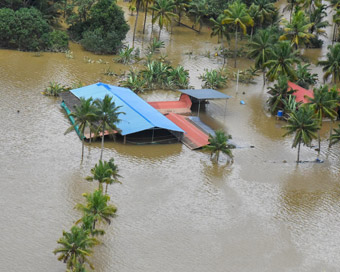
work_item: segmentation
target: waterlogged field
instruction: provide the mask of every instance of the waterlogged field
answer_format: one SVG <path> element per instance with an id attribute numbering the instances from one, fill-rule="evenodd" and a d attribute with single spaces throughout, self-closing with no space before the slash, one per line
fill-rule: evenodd
<path id="1" fill-rule="evenodd" d="M 92 257 L 96 270 L 104 272 L 159 271 L 235 272 L 294 271 L 305 272 L 338 271 L 340 266 L 340 190 L 339 184 L 340 159 L 339 144 L 328 150 L 326 141 L 330 124 L 325 123 L 321 133 L 323 140 L 321 158 L 324 164 L 306 163 L 296 165 L 296 149 L 291 149 L 292 137 L 282 138 L 284 122 L 272 118 L 264 108 L 267 95 L 261 76 L 256 78 L 257 84 L 240 85 L 237 91 L 233 80 L 221 91 L 232 96 L 224 113 L 224 102 L 211 102 L 199 117 L 214 129 L 222 128 L 233 136 L 233 140 L 240 148 L 233 150 L 235 157 L 233 165 L 227 165 L 223 156 L 219 165 L 212 164 L 208 154 L 201 151 L 191 151 L 181 144 L 140 146 L 109 142 L 105 143 L 104 159 L 115 158 L 122 176 L 122 185 L 114 185 L 108 190 L 112 202 L 118 206 L 118 215 L 106 229 L 106 234 Z M 61 272 L 66 268 L 52 253 L 63 230 L 68 230 L 81 214 L 73 209 L 76 203 L 83 201 L 82 192 L 92 192 L 97 185 L 84 180 L 100 156 L 100 143 L 86 144 L 84 162 L 80 164 L 81 144 L 76 133 L 63 134 L 70 124 L 56 99 L 45 97 L 40 93 L 50 80 L 65 84 L 80 81 L 88 85 L 100 81 L 116 85 L 119 78 L 103 75 L 108 67 L 117 73 L 127 71 L 132 67 L 114 63 L 111 56 L 97 56 L 84 51 L 77 45 L 71 44 L 73 59 L 61 54 L 44 53 L 38 57 L 31 53 L 0 50 L 0 114 L 2 139 L 0 143 L 0 198 L 1 216 L 0 257 L 1 271 L 38 271 Z M 199 88 L 202 82 L 197 78 L 204 70 L 222 67 L 223 61 L 214 55 L 218 39 L 210 39 L 210 30 L 204 27 L 200 35 L 189 29 L 174 26 L 172 35 L 165 31 L 161 35 L 166 47 L 162 51 L 175 64 L 182 64 L 190 72 L 190 85 Z M 148 101 L 177 99 L 180 94 L 170 91 L 152 91 L 141 96 Z M 151 37 L 151 23 L 144 37 L 138 29 L 135 45 L 144 51 Z M 303 146 L 300 157 L 307 161 L 315 160 L 317 152 Z M 314 63 L 327 52 L 323 50 L 308 50 L 305 54 Z M 239 59 L 239 68 L 244 69 L 253 64 L 249 59 Z M 132 26 L 135 18 L 129 14 L 124 3 L 119 2 L 126 10 L 126 18 Z M 314 72 L 322 75 L 321 69 L 312 64 Z M 131 29 L 126 42 L 132 45 Z M 245 105 L 239 103 L 244 99 Z"/>

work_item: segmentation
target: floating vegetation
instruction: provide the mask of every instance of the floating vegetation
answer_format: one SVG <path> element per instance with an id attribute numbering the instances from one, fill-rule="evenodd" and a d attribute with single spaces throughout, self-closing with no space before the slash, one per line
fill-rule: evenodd
<path id="1" fill-rule="evenodd" d="M 131 70 L 130 71 L 126 80 L 121 81 L 121 84 L 119 84 L 123 87 L 126 87 L 130 89 L 136 93 L 140 93 L 145 91 L 144 90 L 146 89 L 146 81 L 142 78 L 141 74 L 137 72 L 137 73 Z"/>
<path id="2" fill-rule="evenodd" d="M 117 75 L 113 70 L 111 67 L 109 67 L 104 70 L 104 75 L 111 76 L 117 76 Z"/>
<path id="3" fill-rule="evenodd" d="M 96 61 L 96 63 L 101 64 L 106 64 L 110 63 L 102 59 L 100 59 Z"/>
<path id="4" fill-rule="evenodd" d="M 66 58 L 71 59 L 73 59 L 74 58 L 73 51 L 67 50 L 65 53 Z"/>
<path id="5" fill-rule="evenodd" d="M 87 56 L 83 56 L 85 57 L 83 59 L 85 63 L 91 63 L 91 64 L 96 62 Z"/>
<path id="6" fill-rule="evenodd" d="M 35 52 L 34 52 L 33 56 L 36 57 L 41 57 L 43 55 L 41 51 L 37 51 Z"/>

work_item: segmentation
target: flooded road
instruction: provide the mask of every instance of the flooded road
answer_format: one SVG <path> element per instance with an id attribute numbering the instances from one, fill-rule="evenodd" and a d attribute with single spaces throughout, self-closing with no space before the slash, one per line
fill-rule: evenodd
<path id="1" fill-rule="evenodd" d="M 234 149 L 235 163 L 227 166 L 224 156 L 219 165 L 212 164 L 207 153 L 200 151 L 191 151 L 182 144 L 137 146 L 110 142 L 105 144 L 104 159 L 114 158 L 120 169 L 123 184 L 111 186 L 109 192 L 112 202 L 118 206 L 118 215 L 110 226 L 105 227 L 107 233 L 92 258 L 96 271 L 107 272 L 211 271 L 218 272 L 273 272 L 294 271 L 302 272 L 339 271 L 340 231 L 340 159 L 339 144 L 328 150 L 327 143 L 329 124 L 325 123 L 322 132 L 323 141 L 320 158 L 324 160 L 323 164 L 306 163 L 295 166 L 297 149 L 291 149 L 292 137 L 282 138 L 284 123 L 270 116 L 264 108 L 267 95 L 259 76 L 255 85 L 240 85 L 237 94 L 234 81 L 230 81 L 223 92 L 231 96 L 224 117 L 224 102 L 211 102 L 200 117 L 214 129 L 222 128 L 233 136 L 233 141 L 242 148 Z M 89 84 L 99 81 L 116 84 L 119 79 L 103 75 L 103 71 L 109 66 L 117 72 L 127 70 L 131 67 L 114 63 L 111 56 L 96 56 L 82 50 L 78 45 L 72 44 L 73 59 L 61 54 L 44 53 L 39 58 L 31 53 L 0 50 L 0 121 L 2 138 L 0 142 L 0 201 L 1 213 L 0 230 L 0 271 L 63 272 L 66 267 L 51 253 L 57 246 L 56 240 L 81 216 L 74 208 L 75 204 L 82 201 L 82 192 L 91 192 L 97 186 L 84 180 L 100 157 L 100 143 L 86 145 L 84 163 L 80 164 L 81 144 L 76 133 L 63 134 L 70 124 L 56 99 L 45 97 L 40 93 L 50 80 L 68 84 L 79 81 Z M 217 47 L 217 39 L 211 39 L 207 27 L 200 35 L 189 29 L 174 27 L 172 35 L 163 30 L 162 37 L 166 44 L 164 51 L 175 64 L 182 64 L 190 71 L 191 85 L 197 88 L 202 84 L 197 78 L 205 69 L 220 68 L 223 62 L 215 57 L 205 57 Z M 170 91 L 154 91 L 141 95 L 147 100 L 177 99 L 178 94 Z M 311 161 L 316 159 L 316 152 L 304 146 L 301 150 L 301 160 Z M 145 48 L 150 38 L 151 25 L 145 38 L 138 32 L 136 46 Z M 313 49 L 305 54 L 313 56 L 313 63 L 327 52 Z M 239 67 L 243 69 L 253 64 L 248 60 L 240 58 Z M 95 63 L 85 63 L 84 57 L 92 59 Z M 322 75 L 320 68 L 313 66 L 314 71 Z M 126 40 L 131 44 L 131 29 Z M 134 19 L 126 13 L 131 26 Z M 245 105 L 240 104 L 241 99 L 245 101 Z"/>

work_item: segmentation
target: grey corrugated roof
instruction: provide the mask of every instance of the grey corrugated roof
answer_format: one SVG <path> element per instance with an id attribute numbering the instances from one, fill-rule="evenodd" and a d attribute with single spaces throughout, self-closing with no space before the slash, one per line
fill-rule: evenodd
<path id="1" fill-rule="evenodd" d="M 224 99 L 228 99 L 232 97 L 225 94 L 215 90 L 211 89 L 188 89 L 186 90 L 179 90 L 179 91 L 197 99 L 202 100 Z"/>

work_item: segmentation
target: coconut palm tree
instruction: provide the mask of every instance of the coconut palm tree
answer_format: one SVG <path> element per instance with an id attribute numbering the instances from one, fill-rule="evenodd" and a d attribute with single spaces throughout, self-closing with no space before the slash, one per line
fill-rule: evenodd
<path id="1" fill-rule="evenodd" d="M 299 63 L 297 66 L 296 75 L 297 73 L 297 79 L 296 84 L 306 89 L 307 89 L 312 85 L 316 84 L 316 83 L 318 80 L 318 75 L 314 73 L 314 74 L 311 73 L 311 69 L 309 68 L 311 64 L 308 63 L 303 65 Z"/>
<path id="2" fill-rule="evenodd" d="M 140 7 L 143 0 L 132 0 L 132 4 L 136 7 L 136 15 L 134 27 L 133 36 L 133 44 L 134 46 L 135 36 L 136 30 L 138 19 Z"/>
<path id="3" fill-rule="evenodd" d="M 337 34 L 338 36 L 338 30 L 340 23 L 340 8 L 336 8 L 335 11 L 334 15 L 333 16 L 333 29 L 332 42 L 332 46 L 335 40 L 336 42 L 338 39 Z"/>
<path id="4" fill-rule="evenodd" d="M 197 25 L 199 24 L 199 27 L 198 32 L 200 32 L 202 28 L 203 24 L 203 19 L 208 13 L 208 4 L 207 0 L 197 0 L 199 1 L 194 1 L 190 2 L 189 7 L 188 14 L 192 16 L 194 20 L 194 26 L 193 24 L 192 28 Z"/>
<path id="5" fill-rule="evenodd" d="M 79 106 L 75 106 L 74 108 L 74 112 L 70 113 L 69 116 L 75 119 L 75 123 L 65 131 L 65 134 L 69 133 L 75 129 L 79 129 L 81 133 L 80 138 L 81 136 L 82 142 L 82 153 L 81 158 L 83 161 L 84 147 L 84 143 L 85 135 L 84 137 L 85 130 L 86 128 L 90 128 L 90 132 L 92 130 L 95 119 L 96 121 L 95 107 L 94 107 L 92 98 L 87 99 L 81 98 L 80 97 L 80 102 Z"/>
<path id="6" fill-rule="evenodd" d="M 317 39 L 319 35 L 326 37 L 327 37 L 326 31 L 323 29 L 330 25 L 329 22 L 324 20 L 327 16 L 327 14 L 326 9 L 327 9 L 326 5 L 322 5 L 318 7 L 317 7 L 314 11 L 310 16 L 310 22 L 313 24 L 311 28 L 310 29 L 310 33 L 314 34 Z"/>
<path id="7" fill-rule="evenodd" d="M 278 79 L 277 83 L 275 83 L 273 87 L 269 87 L 269 91 L 268 92 L 271 96 L 268 98 L 267 103 L 272 114 L 276 114 L 277 111 L 284 108 L 285 102 L 288 98 L 293 92 L 293 90 L 288 91 L 288 80 L 286 76 L 280 76 Z"/>
<path id="8" fill-rule="evenodd" d="M 287 4 L 288 3 L 286 7 L 283 9 L 283 13 L 284 12 L 288 10 L 290 11 L 290 21 L 291 23 L 292 14 L 295 9 L 299 4 L 299 0 L 287 0 Z"/>
<path id="9" fill-rule="evenodd" d="M 338 112 L 340 104 L 340 94 L 338 89 L 337 86 L 334 86 L 329 90 L 330 100 L 336 101 L 336 106 L 335 110 L 337 114 L 336 117 L 337 118 L 331 118 L 330 132 L 329 147 L 331 147 L 331 137 L 333 129 L 333 126 L 335 121 L 339 116 L 339 112 Z"/>
<path id="10" fill-rule="evenodd" d="M 152 4 L 153 2 L 153 0 L 143 0 L 144 7 L 145 11 L 144 21 L 143 30 L 143 35 L 145 32 L 146 21 L 147 17 L 148 9 L 149 4 Z"/>
<path id="11" fill-rule="evenodd" d="M 312 140 L 317 138 L 316 132 L 319 130 L 319 126 L 318 122 L 315 118 L 315 114 L 313 109 L 309 106 L 299 107 L 299 110 L 294 112 L 290 113 L 288 121 L 288 125 L 282 127 L 288 131 L 282 136 L 290 135 L 294 134 L 293 145 L 292 143 L 292 148 L 298 147 L 297 162 L 298 164 L 300 161 L 300 149 L 301 143 L 306 146 L 310 146 Z"/>
<path id="12" fill-rule="evenodd" d="M 105 194 L 107 193 L 108 185 L 115 183 L 122 183 L 119 180 L 119 178 L 122 176 L 118 174 L 119 171 L 118 166 L 114 163 L 114 159 L 112 157 L 108 162 L 108 164 L 112 171 L 111 175 L 111 179 L 107 179 L 105 182 L 106 184 Z"/>
<path id="13" fill-rule="evenodd" d="M 253 59 L 255 60 L 255 68 L 260 69 L 262 70 L 263 74 L 263 86 L 265 85 L 266 79 L 265 75 L 266 71 L 266 68 L 265 63 L 269 60 L 272 53 L 272 48 L 275 41 L 275 37 L 271 34 L 269 30 L 265 29 L 263 30 L 259 30 L 254 37 L 253 40 L 250 41 L 248 45 L 250 52 L 249 50 L 248 56 Z"/>
<path id="14" fill-rule="evenodd" d="M 236 69 L 237 46 L 238 38 L 238 32 L 240 28 L 242 30 L 244 34 L 246 34 L 247 26 L 253 26 L 254 22 L 252 18 L 249 15 L 247 11 L 247 6 L 239 0 L 236 0 L 230 4 L 228 8 L 224 11 L 225 17 L 222 22 L 222 23 L 226 24 L 230 24 L 235 26 L 235 39 L 234 66 Z"/>
<path id="15" fill-rule="evenodd" d="M 178 25 L 182 24 L 181 23 L 182 14 L 186 12 L 188 9 L 189 5 L 191 1 L 192 0 L 173 0 L 175 7 L 175 12 L 178 16 Z"/>
<path id="16" fill-rule="evenodd" d="M 254 0 L 254 2 L 253 2 L 257 7 L 257 21 L 260 27 L 262 27 L 264 22 L 270 23 L 271 22 L 274 15 L 276 13 L 276 9 L 274 5 L 271 0 Z"/>
<path id="17" fill-rule="evenodd" d="M 287 76 L 290 80 L 295 81 L 297 78 L 296 73 L 294 69 L 294 64 L 300 63 L 298 56 L 299 52 L 293 49 L 288 41 L 283 41 L 276 43 L 273 47 L 272 53 L 270 59 L 263 66 L 268 67 L 267 78 L 271 81 L 283 75 Z"/>
<path id="18" fill-rule="evenodd" d="M 335 84 L 339 78 L 340 80 L 340 43 L 337 43 L 333 46 L 328 46 L 329 51 L 328 52 L 326 56 L 327 60 L 320 61 L 319 60 L 318 65 L 324 66 L 322 70 L 325 72 L 323 78 L 325 80 L 327 80 L 331 75 Z"/>
<path id="19" fill-rule="evenodd" d="M 80 203 L 76 205 L 76 208 L 84 213 L 84 215 L 88 215 L 93 216 L 94 221 L 93 222 L 92 229 L 93 231 L 96 227 L 96 223 L 99 222 L 105 222 L 109 224 L 111 223 L 111 219 L 115 217 L 117 209 L 114 205 L 109 205 L 108 202 L 111 198 L 107 195 L 104 195 L 101 190 L 97 190 L 92 193 L 86 193 L 82 195 L 86 198 L 86 203 L 85 205 L 81 204 Z M 82 220 L 81 218 L 80 221 Z"/>
<path id="20" fill-rule="evenodd" d="M 104 183 L 109 184 L 113 183 L 112 176 L 114 173 L 112 167 L 112 162 L 110 165 L 108 162 L 99 160 L 99 163 L 94 166 L 91 170 L 91 174 L 94 176 L 90 176 L 86 177 L 86 180 L 90 181 L 97 180 L 99 184 L 98 185 L 98 189 L 101 190 L 102 190 L 102 186 Z"/>
<path id="21" fill-rule="evenodd" d="M 159 33 L 158 38 L 160 41 L 161 30 L 162 32 L 163 26 L 169 27 L 167 26 L 171 23 L 173 18 L 177 18 L 179 16 L 173 12 L 175 8 L 175 3 L 171 0 L 155 0 L 153 5 L 151 8 L 155 13 L 155 14 L 152 21 L 154 24 L 157 20 L 158 21 L 159 29 Z"/>
<path id="22" fill-rule="evenodd" d="M 221 42 L 222 46 L 222 48 L 224 48 L 223 37 L 227 37 L 226 38 L 229 42 L 230 38 L 230 35 L 229 35 L 227 26 L 224 24 L 222 22 L 225 16 L 222 14 L 220 15 L 219 15 L 217 19 L 211 18 L 210 17 L 210 21 L 213 25 L 212 26 L 212 30 L 211 37 L 216 36 L 218 37 L 218 42 Z"/>
<path id="23" fill-rule="evenodd" d="M 280 38 L 280 40 L 290 40 L 293 46 L 294 44 L 296 50 L 297 49 L 298 49 L 300 44 L 306 44 L 310 42 L 310 39 L 315 37 L 315 35 L 309 32 L 313 25 L 314 24 L 309 22 L 309 19 L 308 19 L 303 11 L 299 10 L 300 11 L 295 12 L 293 16 L 291 23 L 284 19 L 282 21 L 284 26 L 283 31 L 284 29 L 284 33 Z"/>
<path id="24" fill-rule="evenodd" d="M 225 132 L 221 130 L 216 130 L 215 132 L 215 136 L 209 135 L 209 144 L 203 147 L 204 150 L 210 151 L 211 155 L 211 158 L 215 158 L 216 162 L 218 162 L 220 153 L 221 152 L 225 154 L 233 161 L 233 156 L 231 150 L 232 149 L 236 147 L 228 142 L 229 139 L 231 139 L 231 135 L 225 134 Z"/>
<path id="25" fill-rule="evenodd" d="M 105 131 L 107 131 L 111 134 L 114 130 L 118 130 L 116 126 L 116 124 L 120 122 L 119 115 L 122 114 L 126 114 L 122 112 L 118 112 L 118 111 L 121 106 L 116 106 L 114 101 L 113 101 L 111 96 L 107 95 L 105 95 L 104 99 L 97 99 L 93 102 L 96 108 L 95 110 L 96 118 L 98 122 L 98 131 L 102 130 L 101 131 L 102 136 L 100 160 L 102 160 L 103 151 L 104 147 L 104 141 Z"/>
<path id="26" fill-rule="evenodd" d="M 304 8 L 307 12 L 310 17 L 315 10 L 315 9 L 321 6 L 321 0 L 299 0 L 299 4 L 300 3 L 302 8 Z"/>
<path id="27" fill-rule="evenodd" d="M 91 256 L 92 252 L 91 248 L 99 243 L 95 238 L 89 237 L 90 231 L 84 229 L 77 226 L 73 226 L 70 232 L 63 231 L 63 235 L 57 242 L 61 246 L 53 250 L 54 254 L 61 254 L 58 256 L 58 260 L 62 261 L 67 264 L 67 268 L 72 270 L 78 266 L 87 263 L 93 268 L 92 264 L 89 262 L 88 257 Z"/>
<path id="28" fill-rule="evenodd" d="M 340 142 L 340 123 L 338 129 L 334 129 L 334 133 L 331 134 L 330 139 L 330 143 L 329 147 L 330 147 L 335 144 L 339 142 Z"/>
<path id="29" fill-rule="evenodd" d="M 335 109 L 338 105 L 338 101 L 333 99 L 327 85 L 323 85 L 318 88 L 314 88 L 313 90 L 313 94 L 314 94 L 313 98 L 308 98 L 310 106 L 314 111 L 316 115 L 316 118 L 318 122 L 320 127 L 322 126 L 322 121 L 323 117 L 328 117 L 332 120 L 333 120 L 337 117 L 337 113 Z M 321 143 L 320 134 L 318 131 L 318 154 L 320 153 L 321 149 Z"/>
<path id="30" fill-rule="evenodd" d="M 90 230 L 90 235 L 91 233 L 92 237 L 102 235 L 106 234 L 105 233 L 105 231 L 101 229 L 93 229 L 94 219 L 95 221 L 94 215 L 90 214 L 84 214 L 84 215 L 78 222 L 78 223 L 80 222 L 82 223 L 81 227 L 85 230 Z"/>

